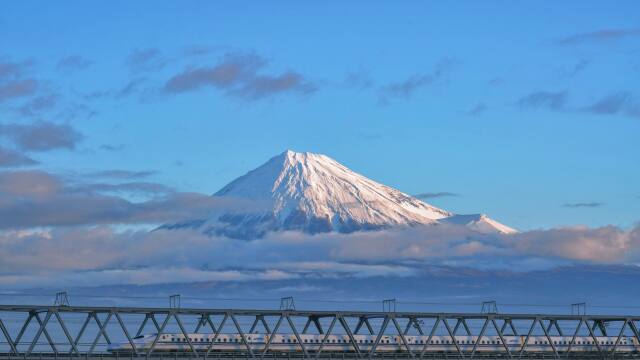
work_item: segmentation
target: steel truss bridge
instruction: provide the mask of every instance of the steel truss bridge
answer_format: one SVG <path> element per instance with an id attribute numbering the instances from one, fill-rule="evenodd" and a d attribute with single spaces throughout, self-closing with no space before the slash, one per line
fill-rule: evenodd
<path id="1" fill-rule="evenodd" d="M 17 359 L 41 359 L 46 360 L 74 358 L 93 359 L 182 358 L 248 359 L 515 359 L 640 359 L 638 352 L 621 352 L 617 347 L 623 337 L 631 337 L 640 342 L 638 327 L 640 316 L 564 315 L 527 314 L 471 313 L 372 312 L 332 311 L 256 310 L 179 308 L 0 305 L 0 360 Z M 451 339 L 457 335 L 477 336 L 478 340 L 471 350 L 463 349 L 453 340 L 453 351 L 439 352 L 429 351 L 429 340 L 418 350 L 408 347 L 406 336 L 429 336 L 447 336 Z M 280 353 L 269 349 L 271 338 L 260 352 L 253 351 L 246 336 L 258 331 L 269 335 L 284 334 L 296 336 L 299 349 L 296 353 Z M 215 352 L 213 340 L 205 349 L 197 349 L 187 335 L 195 333 L 209 334 L 215 338 L 224 333 L 235 333 L 241 337 L 242 351 L 230 353 Z M 161 334 L 183 334 L 191 351 L 171 354 L 157 351 L 156 345 Z M 550 350 L 544 352 L 528 349 L 526 340 L 515 352 L 505 345 L 503 336 L 545 337 L 550 345 Z M 347 335 L 352 351 L 339 353 L 327 351 L 325 343 L 329 335 Z M 406 351 L 401 353 L 383 353 L 376 350 L 384 335 L 399 337 Z M 482 337 L 499 337 L 503 346 L 490 353 L 477 351 L 476 347 Z M 577 337 L 588 337 L 594 340 L 598 351 L 578 353 L 571 349 Z M 301 340 L 301 334 L 319 334 L 323 339 L 318 351 L 310 351 Z M 134 337 L 142 334 L 157 334 L 150 348 L 143 351 L 136 348 Z M 369 351 L 363 351 L 353 337 L 359 334 L 371 335 L 375 340 Z M 107 352 L 107 345 L 129 343 L 134 351 L 126 355 Z M 552 336 L 564 336 L 572 339 L 568 346 L 561 347 L 553 345 Z M 596 340 L 597 336 L 610 336 L 616 339 L 613 346 L 600 346 Z"/>

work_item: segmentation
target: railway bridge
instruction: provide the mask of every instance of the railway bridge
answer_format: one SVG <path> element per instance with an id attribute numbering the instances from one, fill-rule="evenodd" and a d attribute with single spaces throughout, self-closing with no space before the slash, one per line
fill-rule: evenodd
<path id="1" fill-rule="evenodd" d="M 283 308 L 278 310 L 235 309 L 115 307 L 24 305 L 0 305 L 0 360 L 19 359 L 137 359 L 141 358 L 174 359 L 190 358 L 243 359 L 640 359 L 640 335 L 638 329 L 639 316 L 613 316 L 580 314 L 568 315 L 499 313 L 492 311 L 477 313 L 444 313 L 384 311 L 307 311 Z"/>

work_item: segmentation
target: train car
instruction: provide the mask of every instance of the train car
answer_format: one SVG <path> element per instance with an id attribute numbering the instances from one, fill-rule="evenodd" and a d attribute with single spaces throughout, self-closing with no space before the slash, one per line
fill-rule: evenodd
<path id="1" fill-rule="evenodd" d="M 451 336 L 404 336 L 404 341 L 399 335 L 382 335 L 376 348 L 376 352 L 406 352 L 408 347 L 412 352 L 421 352 L 426 348 L 427 352 L 454 352 L 458 350 L 469 352 L 475 348 L 477 352 L 501 352 L 507 348 L 510 352 L 519 351 L 526 340 L 526 352 L 553 352 L 554 348 L 559 352 L 593 352 L 599 349 L 610 351 L 615 347 L 617 352 L 636 352 L 640 350 L 640 345 L 634 337 L 610 337 L 576 337 L 571 346 L 571 336 L 532 336 L 527 340 L 525 336 L 484 336 L 480 339 L 475 336 L 455 336 L 452 340 Z M 321 350 L 325 352 L 355 352 L 355 347 L 348 335 L 334 335 L 300 334 L 299 339 L 293 334 L 245 334 L 243 339 L 242 335 L 234 333 L 216 334 L 162 334 L 158 338 L 157 334 L 140 335 L 132 339 L 137 352 L 148 351 L 155 340 L 154 352 L 178 352 L 203 351 L 210 349 L 215 352 L 240 352 L 247 351 L 247 346 L 255 352 L 262 352 L 269 343 L 269 351 L 278 352 L 301 352 L 303 345 L 307 352 L 312 353 Z M 361 352 L 369 352 L 375 344 L 378 336 L 364 335 L 353 335 L 354 343 Z M 114 353 L 129 353 L 134 350 L 129 342 L 111 345 L 107 350 Z"/>

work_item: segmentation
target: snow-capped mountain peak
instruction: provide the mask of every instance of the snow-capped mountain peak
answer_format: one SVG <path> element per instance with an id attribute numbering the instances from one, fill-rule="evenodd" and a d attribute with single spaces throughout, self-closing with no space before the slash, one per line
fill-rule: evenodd
<path id="1" fill-rule="evenodd" d="M 296 230 L 308 233 L 317 233 L 334 231 L 347 232 L 362 230 L 372 230 L 402 225 L 436 224 L 445 219 L 461 221 L 460 216 L 438 208 L 397 190 L 369 179 L 353 171 L 329 157 L 321 154 L 296 152 L 288 150 L 268 160 L 264 164 L 231 182 L 212 196 L 219 197 L 230 197 L 248 200 L 267 205 L 254 212 L 230 211 L 208 220 L 195 222 L 188 226 L 197 227 L 206 233 L 247 239 L 260 237 L 269 231 Z M 482 232 L 509 232 L 513 230 L 488 218 L 470 219 L 465 223 Z M 180 225 L 167 226 L 172 228 Z"/>

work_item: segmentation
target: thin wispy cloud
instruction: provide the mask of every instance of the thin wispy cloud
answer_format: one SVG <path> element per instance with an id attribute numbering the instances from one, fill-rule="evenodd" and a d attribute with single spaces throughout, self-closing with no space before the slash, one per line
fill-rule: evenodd
<path id="1" fill-rule="evenodd" d="M 61 98 L 56 94 L 47 94 L 49 95 L 38 96 L 31 99 L 19 108 L 20 113 L 25 116 L 36 116 L 46 110 L 54 108 Z"/>
<path id="2" fill-rule="evenodd" d="M 579 33 L 567 36 L 556 41 L 556 44 L 562 46 L 568 46 L 589 43 L 602 43 L 627 38 L 640 37 L 640 28 L 631 28 L 627 29 L 604 29 L 595 31 Z"/>
<path id="3" fill-rule="evenodd" d="M 607 95 L 597 100 L 590 105 L 583 108 L 583 111 L 598 115 L 614 115 L 618 114 L 633 117 L 640 118 L 640 102 L 638 102 L 630 92 L 623 91 L 618 92 Z"/>
<path id="4" fill-rule="evenodd" d="M 97 178 L 123 179 L 129 180 L 132 179 L 138 179 L 147 178 L 158 173 L 156 171 L 147 170 L 137 171 L 113 169 L 111 170 L 105 170 L 88 173 L 87 176 Z"/>
<path id="5" fill-rule="evenodd" d="M 126 63 L 132 72 L 141 72 L 161 69 L 168 63 L 161 50 L 157 48 L 145 48 L 143 49 L 136 49 L 126 58 Z"/>
<path id="6" fill-rule="evenodd" d="M 348 87 L 357 90 L 364 90 L 370 88 L 373 84 L 373 80 L 370 73 L 364 69 L 361 68 L 356 71 L 351 72 L 347 74 L 344 80 L 344 84 Z"/>
<path id="7" fill-rule="evenodd" d="M 0 167 L 18 167 L 34 165 L 38 164 L 37 161 L 22 153 L 17 151 L 0 146 Z"/>
<path id="8" fill-rule="evenodd" d="M 227 95 L 249 100 L 256 100 L 280 94 L 291 93 L 301 95 L 311 94 L 317 90 L 316 86 L 301 74 L 294 71 L 286 71 L 273 75 L 264 73 L 268 61 L 254 53 L 234 53 L 226 55 L 213 66 L 207 66 L 187 68 L 180 73 L 173 76 L 164 84 L 163 91 L 169 94 L 176 94 L 206 88 L 214 88 L 222 91 Z"/>
<path id="9" fill-rule="evenodd" d="M 423 200 L 436 198 L 449 197 L 455 197 L 459 196 L 459 194 L 450 192 L 428 192 L 426 193 L 421 193 L 413 195 L 415 197 L 419 199 L 423 199 Z"/>
<path id="10" fill-rule="evenodd" d="M 69 125 L 65 124 L 57 124 L 49 122 L 37 122 L 29 124 L 20 124 L 16 123 L 0 124 L 0 138 L 4 138 L 12 143 L 18 148 L 27 151 L 47 151 L 61 149 L 73 150 L 83 138 L 82 134 Z"/>
<path id="11" fill-rule="evenodd" d="M 10 61 L 4 61 L 0 60 L 0 103 L 13 99 L 27 97 L 35 94 L 40 86 L 39 81 L 33 78 L 28 76 L 28 70 L 33 66 L 33 60 L 27 60 L 18 62 Z"/>
<path id="12" fill-rule="evenodd" d="M 473 107 L 464 113 L 469 116 L 479 116 L 483 114 L 487 109 L 487 105 L 485 104 L 486 103 L 480 102 Z"/>
<path id="13" fill-rule="evenodd" d="M 71 55 L 60 60 L 55 68 L 59 71 L 65 72 L 69 72 L 86 69 L 91 66 L 93 62 L 79 55 Z"/>
<path id="14" fill-rule="evenodd" d="M 418 90 L 442 80 L 450 71 L 455 63 L 454 59 L 446 58 L 439 61 L 431 72 L 425 73 L 417 73 L 412 75 L 405 80 L 388 84 L 382 87 L 380 90 L 381 101 L 385 102 L 392 98 L 409 98 Z"/>
<path id="15" fill-rule="evenodd" d="M 564 207 L 571 208 L 594 208 L 603 206 L 604 204 L 600 202 L 582 202 L 580 203 L 567 203 L 563 204 Z"/>
<path id="16" fill-rule="evenodd" d="M 566 107 L 568 99 L 568 92 L 566 91 L 536 91 L 522 97 L 516 101 L 516 105 L 522 108 L 527 108 L 536 109 L 545 108 L 553 110 L 564 110 Z"/>

